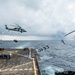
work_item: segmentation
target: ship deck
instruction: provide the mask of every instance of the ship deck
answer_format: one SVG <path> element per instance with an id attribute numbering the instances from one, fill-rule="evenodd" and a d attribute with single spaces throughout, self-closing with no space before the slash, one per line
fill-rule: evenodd
<path id="1" fill-rule="evenodd" d="M 33 49 L 28 49 L 20 50 L 16 49 L 18 50 L 5 50 L 1 52 L 3 54 L 7 53 L 11 53 L 12 55 L 10 59 L 0 59 L 0 75 L 42 75 L 40 74 L 39 73 L 39 68 L 36 66 L 39 66 L 35 63 L 37 62 L 35 59 L 35 55 L 36 51 Z"/>

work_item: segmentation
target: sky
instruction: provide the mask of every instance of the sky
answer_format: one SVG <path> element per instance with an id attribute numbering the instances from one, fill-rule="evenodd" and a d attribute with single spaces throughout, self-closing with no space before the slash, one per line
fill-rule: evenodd
<path id="1" fill-rule="evenodd" d="M 75 0 L 0 0 L 0 39 L 4 39 L 5 38 L 2 36 L 7 36 L 8 39 L 10 36 L 18 36 L 19 39 L 20 36 L 24 38 L 25 37 L 29 36 L 31 40 L 32 37 L 36 37 L 33 39 L 39 38 L 48 40 L 55 39 L 60 39 L 64 37 L 64 35 L 73 30 L 75 30 Z M 9 26 L 7 27 L 14 28 L 10 25 L 14 25 L 16 23 L 18 24 L 28 32 L 26 33 L 22 33 L 13 31 L 9 31 L 5 29 L 5 24 Z M 73 35 L 72 35 L 68 37 L 70 40 L 70 37 L 74 37 L 75 36 L 74 32 Z M 45 37 L 47 38 L 44 38 Z"/>

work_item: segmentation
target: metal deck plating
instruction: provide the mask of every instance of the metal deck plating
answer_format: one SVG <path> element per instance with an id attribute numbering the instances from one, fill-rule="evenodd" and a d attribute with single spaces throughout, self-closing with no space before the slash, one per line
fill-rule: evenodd
<path id="1" fill-rule="evenodd" d="M 6 50 L 0 51 L 0 54 L 10 54 L 10 60 L 9 58 L 5 58 L 5 57 L 0 58 L 0 75 L 41 75 L 41 74 L 38 62 L 38 55 L 35 49 L 30 49 L 27 48 L 23 49 L 18 49 Z"/>

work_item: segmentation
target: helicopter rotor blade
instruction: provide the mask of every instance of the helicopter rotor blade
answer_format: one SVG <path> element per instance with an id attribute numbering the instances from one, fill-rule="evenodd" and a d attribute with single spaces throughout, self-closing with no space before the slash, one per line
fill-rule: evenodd
<path id="1" fill-rule="evenodd" d="M 75 30 L 73 31 L 72 31 L 66 34 L 65 36 L 66 36 L 74 32 L 75 32 Z"/>
<path id="2" fill-rule="evenodd" d="M 20 28 L 22 27 L 20 26 L 19 25 L 15 23 L 15 25 L 16 25 Z"/>
<path id="3" fill-rule="evenodd" d="M 64 35 L 64 37 L 65 37 L 75 32 L 75 30 L 72 31 Z M 65 44 L 64 40 L 62 38 L 61 42 L 64 44 Z"/>
<path id="4" fill-rule="evenodd" d="M 12 25 L 10 26 L 16 27 L 18 26 Z"/>

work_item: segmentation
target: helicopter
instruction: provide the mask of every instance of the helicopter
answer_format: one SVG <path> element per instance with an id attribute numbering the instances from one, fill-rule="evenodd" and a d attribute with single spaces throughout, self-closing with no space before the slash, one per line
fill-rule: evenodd
<path id="1" fill-rule="evenodd" d="M 13 26 L 15 27 L 13 28 L 8 28 L 7 24 L 6 26 L 5 24 L 5 29 L 9 30 L 10 31 L 17 31 L 23 33 L 24 32 L 28 32 L 22 28 L 22 27 L 17 24 L 14 25 L 16 26 L 12 25 Z"/>

